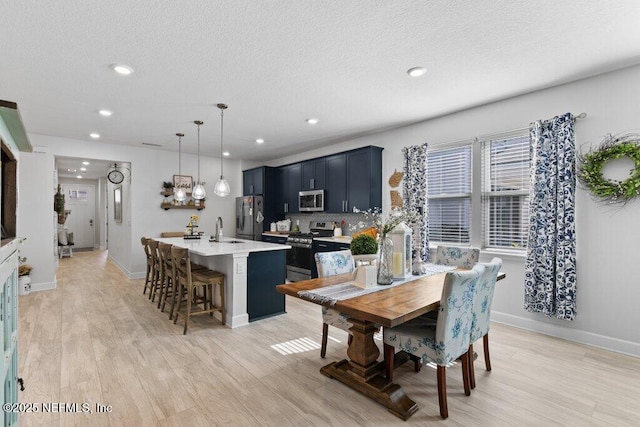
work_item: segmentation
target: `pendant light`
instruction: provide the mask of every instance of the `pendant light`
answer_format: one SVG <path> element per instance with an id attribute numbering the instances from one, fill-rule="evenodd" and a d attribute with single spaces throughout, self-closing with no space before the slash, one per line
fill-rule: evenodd
<path id="1" fill-rule="evenodd" d="M 197 142 L 198 170 L 197 181 L 192 193 L 192 197 L 197 200 L 203 200 L 206 196 L 206 191 L 204 185 L 205 183 L 200 181 L 200 126 L 204 123 L 201 121 L 193 121 L 197 126 Z"/>
<path id="2" fill-rule="evenodd" d="M 221 197 L 227 197 L 230 193 L 230 187 L 228 181 L 224 178 L 223 169 L 223 124 L 224 110 L 229 107 L 225 104 L 220 103 L 216 105 L 220 109 L 221 115 L 221 145 L 220 152 L 221 168 L 221 172 L 220 179 L 216 182 L 214 190 L 215 194 Z"/>
<path id="3" fill-rule="evenodd" d="M 174 188 L 174 199 L 179 202 L 182 202 L 186 200 L 186 193 L 184 189 L 180 187 L 178 188 Z M 181 176 L 181 138 L 184 137 L 184 133 L 175 133 L 177 134 L 175 135 L 179 137 L 178 145 L 179 143 L 179 174 L 177 175 Z"/>

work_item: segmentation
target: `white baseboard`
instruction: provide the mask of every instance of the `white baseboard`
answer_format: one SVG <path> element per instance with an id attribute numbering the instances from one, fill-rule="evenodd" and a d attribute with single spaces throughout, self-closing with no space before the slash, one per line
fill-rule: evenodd
<path id="1" fill-rule="evenodd" d="M 640 357 L 640 343 L 622 340 L 581 330 L 571 329 L 548 323 L 503 313 L 495 312 L 492 311 L 491 316 L 492 321 L 548 335 L 580 343 L 613 351 L 637 357 Z"/>
<path id="2" fill-rule="evenodd" d="M 54 282 L 31 283 L 31 292 L 33 292 L 51 290 L 55 289 L 57 286 L 57 280 L 52 281 Z"/>
<path id="3" fill-rule="evenodd" d="M 129 279 L 133 280 L 140 279 L 144 279 L 146 276 L 146 272 L 131 272 L 127 270 L 124 266 L 115 259 L 108 255 L 108 259 L 116 265 Z"/>

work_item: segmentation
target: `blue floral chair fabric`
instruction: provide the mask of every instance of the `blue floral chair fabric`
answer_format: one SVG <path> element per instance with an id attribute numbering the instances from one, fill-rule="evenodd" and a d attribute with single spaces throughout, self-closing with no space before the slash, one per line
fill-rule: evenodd
<path id="1" fill-rule="evenodd" d="M 495 257 L 488 263 L 479 263 L 486 268 L 478 282 L 477 293 L 474 304 L 470 340 L 470 353 L 473 354 L 473 343 L 483 337 L 485 365 L 487 371 L 491 371 L 488 334 L 490 326 L 490 314 L 493 297 L 498 274 L 502 267 L 502 259 Z M 474 363 L 471 359 L 470 372 L 470 376 L 471 388 L 475 388 L 475 382 Z"/>
<path id="2" fill-rule="evenodd" d="M 448 272 L 445 278 L 436 325 L 406 323 L 393 328 L 384 328 L 383 334 L 385 363 L 388 380 L 392 380 L 393 374 L 393 360 L 395 351 L 400 350 L 423 359 L 423 363 L 433 362 L 437 364 L 438 374 L 438 387 L 440 406 L 440 411 L 442 418 L 447 418 L 448 414 L 446 396 L 446 366 L 461 356 L 465 394 L 470 394 L 469 371 L 469 351 L 471 332 L 473 321 L 473 310 L 478 281 L 485 271 L 485 267 L 477 264 L 472 270 Z"/>
<path id="3" fill-rule="evenodd" d="M 478 262 L 479 258 L 480 250 L 472 247 L 468 248 L 451 246 L 438 246 L 436 252 L 436 263 L 438 264 L 455 266 L 470 269 Z"/>
<path id="4" fill-rule="evenodd" d="M 352 272 L 355 270 L 355 262 L 350 250 L 342 250 L 344 251 L 324 252 L 314 254 L 319 277 L 323 277 Z M 348 332 L 353 325 L 352 323 L 348 322 L 348 317 L 344 314 L 334 309 L 322 306 L 323 330 L 321 352 L 321 357 L 324 358 L 326 354 L 328 327 L 330 325 Z"/>

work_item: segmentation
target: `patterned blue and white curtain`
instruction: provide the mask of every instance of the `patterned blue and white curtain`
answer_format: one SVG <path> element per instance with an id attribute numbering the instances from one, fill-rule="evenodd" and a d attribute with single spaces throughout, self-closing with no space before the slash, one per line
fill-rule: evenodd
<path id="1" fill-rule="evenodd" d="M 413 237 L 415 258 L 425 262 L 429 262 L 430 258 L 428 239 L 428 227 L 427 204 L 426 191 L 427 193 L 427 143 L 422 143 L 424 144 L 402 148 L 404 159 L 403 170 L 404 174 L 403 183 L 403 206 L 406 211 L 420 213 L 420 219 L 413 226 L 414 235 Z"/>
<path id="2" fill-rule="evenodd" d="M 547 121 L 537 121 L 530 125 L 531 151 L 531 162 L 530 211 L 527 256 L 525 264 L 525 297 L 524 306 L 528 311 L 544 313 L 547 317 L 555 314 L 558 319 L 573 320 L 576 314 L 576 257 L 575 214 L 575 157 L 574 120 L 570 112 Z"/>

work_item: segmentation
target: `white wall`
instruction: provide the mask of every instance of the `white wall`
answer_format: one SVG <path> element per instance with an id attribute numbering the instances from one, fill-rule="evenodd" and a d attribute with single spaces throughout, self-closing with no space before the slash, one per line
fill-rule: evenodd
<path id="1" fill-rule="evenodd" d="M 635 270 L 640 263 L 640 251 L 638 244 L 640 233 L 640 200 L 636 200 L 621 208 L 607 207 L 593 200 L 587 191 L 578 188 L 576 204 L 578 281 L 577 300 L 577 319 L 571 322 L 562 321 L 525 311 L 523 307 L 524 259 L 517 257 L 502 256 L 507 279 L 499 283 L 494 300 L 492 319 L 569 339 L 640 356 L 640 311 L 637 306 L 640 299 L 640 280 Z M 579 149 L 586 151 L 600 143 L 605 135 L 632 132 L 640 133 L 640 65 L 622 70 L 452 114 L 403 128 L 359 138 L 350 141 L 282 159 L 269 165 L 275 166 L 368 145 L 384 146 L 383 157 L 383 208 L 387 210 L 390 204 L 387 180 L 395 169 L 402 170 L 402 147 L 428 142 L 431 146 L 493 133 L 526 127 L 534 120 L 547 119 L 565 112 L 579 113 L 586 112 L 589 117 L 576 123 L 576 142 Z M 493 254 L 484 253 L 481 260 L 488 261 Z"/>
<path id="2" fill-rule="evenodd" d="M 53 212 L 54 185 L 54 159 L 52 155 L 44 153 L 33 153 L 21 152 L 18 164 L 18 197 L 17 232 L 18 236 L 27 238 L 23 243 L 21 250 L 21 256 L 27 256 L 27 263 L 33 267 L 31 277 L 33 290 L 42 290 L 55 288 L 56 284 L 55 274 L 57 246 L 54 246 L 54 233 L 56 229 L 57 217 Z"/>
<path id="3" fill-rule="evenodd" d="M 178 231 L 184 229 L 191 214 L 198 213 L 201 219 L 200 230 L 212 235 L 214 230 L 216 217 L 222 216 L 226 236 L 233 236 L 235 229 L 235 197 L 241 195 L 242 176 L 238 160 L 224 159 L 225 176 L 231 185 L 232 194 L 224 199 L 213 195 L 213 187 L 220 174 L 220 159 L 201 156 L 201 178 L 205 181 L 208 194 L 205 209 L 201 211 L 189 210 L 163 210 L 159 207 L 163 199 L 161 195 L 163 181 L 171 181 L 178 168 L 178 153 L 151 149 L 68 139 L 36 134 L 29 134 L 32 145 L 42 151 L 47 150 L 51 155 L 77 157 L 131 163 L 131 185 L 125 185 L 123 219 L 122 225 L 113 223 L 112 203 L 113 187 L 109 185 L 109 256 L 130 278 L 144 277 L 146 263 L 140 242 L 141 237 L 159 237 L 162 231 Z M 197 156 L 182 153 L 182 174 L 195 176 L 197 172 Z M 53 174 L 53 164 L 50 172 Z"/>

